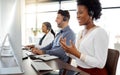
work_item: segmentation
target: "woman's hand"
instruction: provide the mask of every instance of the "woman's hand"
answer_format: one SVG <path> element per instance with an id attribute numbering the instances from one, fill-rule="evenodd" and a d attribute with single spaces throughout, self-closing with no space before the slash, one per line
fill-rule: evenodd
<path id="1" fill-rule="evenodd" d="M 80 57 L 80 53 L 76 48 L 72 41 L 70 39 L 70 45 L 69 47 L 66 43 L 66 38 L 63 39 L 62 37 L 60 40 L 60 44 L 61 46 L 66 52 L 78 57 Z"/>

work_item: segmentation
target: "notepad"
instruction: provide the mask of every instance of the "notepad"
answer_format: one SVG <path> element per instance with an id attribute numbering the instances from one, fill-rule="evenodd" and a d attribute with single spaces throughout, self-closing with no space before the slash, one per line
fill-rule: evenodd
<path id="1" fill-rule="evenodd" d="M 31 64 L 35 70 L 40 72 L 41 71 L 49 71 L 54 70 L 44 62 L 39 61 L 41 62 L 36 61 L 38 62 L 31 60 Z"/>
<path id="2" fill-rule="evenodd" d="M 44 55 L 36 55 L 35 57 L 45 61 L 56 59 L 59 58 L 57 56 L 46 54 L 42 54 Z"/>

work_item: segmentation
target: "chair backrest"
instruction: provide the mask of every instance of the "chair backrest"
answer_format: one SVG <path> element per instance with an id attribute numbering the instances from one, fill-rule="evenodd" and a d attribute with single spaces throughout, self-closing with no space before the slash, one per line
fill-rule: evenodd
<path id="1" fill-rule="evenodd" d="M 108 54 L 107 61 L 105 66 L 107 70 L 108 74 L 109 75 L 116 75 L 116 70 L 119 56 L 119 51 L 114 49 L 108 49 Z"/>

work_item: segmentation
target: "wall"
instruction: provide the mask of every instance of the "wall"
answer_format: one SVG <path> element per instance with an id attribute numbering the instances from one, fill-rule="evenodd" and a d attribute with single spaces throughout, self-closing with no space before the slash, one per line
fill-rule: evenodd
<path id="1" fill-rule="evenodd" d="M 0 29 L 1 27 L 1 0 L 0 1 Z M 0 30 L 0 34 L 1 34 L 1 28 Z M 2 36 L 0 36 L 0 37 L 1 37 Z"/>

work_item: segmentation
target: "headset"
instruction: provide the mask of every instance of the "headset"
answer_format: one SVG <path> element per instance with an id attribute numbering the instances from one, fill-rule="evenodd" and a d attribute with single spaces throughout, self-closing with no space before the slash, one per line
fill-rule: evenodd
<path id="1" fill-rule="evenodd" d="M 93 17 L 94 13 L 93 11 L 90 11 L 88 12 L 89 16 Z"/>
<path id="2" fill-rule="evenodd" d="M 47 25 L 47 29 L 50 30 L 51 30 L 51 25 Z"/>
<path id="3" fill-rule="evenodd" d="M 69 19 L 67 18 L 69 17 L 63 16 L 63 21 L 62 19 L 61 23 L 58 24 L 61 24 Z"/>
<path id="4" fill-rule="evenodd" d="M 90 16 L 87 21 L 86 26 L 89 21 L 91 17 L 92 18 L 93 18 L 94 12 L 93 11 L 89 11 L 88 14 Z"/>
<path id="5" fill-rule="evenodd" d="M 46 22 L 42 23 L 46 25 L 44 26 L 46 26 L 48 30 L 51 30 L 51 24 L 48 22 Z"/>
<path id="6" fill-rule="evenodd" d="M 65 15 L 63 18 L 63 21 L 67 21 L 68 19 Z"/>

